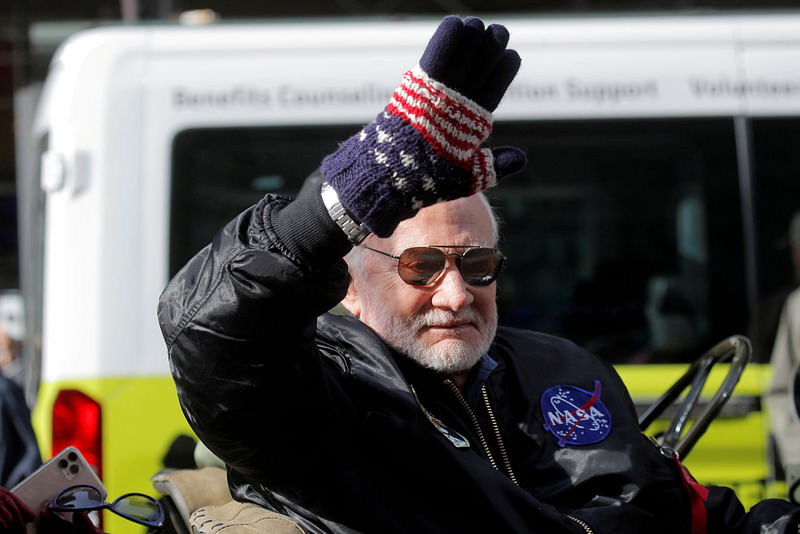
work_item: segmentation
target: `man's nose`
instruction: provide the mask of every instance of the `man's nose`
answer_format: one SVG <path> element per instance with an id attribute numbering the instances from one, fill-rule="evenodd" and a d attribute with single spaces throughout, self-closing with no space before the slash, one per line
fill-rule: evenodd
<path id="1" fill-rule="evenodd" d="M 455 262 L 448 262 L 446 269 L 436 284 L 434 293 L 432 299 L 432 305 L 438 308 L 454 311 L 458 311 L 475 301 L 468 285 L 464 280 Z"/>

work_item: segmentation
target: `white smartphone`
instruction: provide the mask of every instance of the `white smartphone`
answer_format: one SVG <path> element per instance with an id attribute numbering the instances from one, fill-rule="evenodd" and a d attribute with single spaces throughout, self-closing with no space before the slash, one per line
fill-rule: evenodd
<path id="1" fill-rule="evenodd" d="M 27 533 L 34 534 L 38 531 L 38 516 L 40 509 L 62 490 L 73 485 L 86 484 L 96 487 L 105 499 L 107 492 L 100 479 L 77 448 L 73 446 L 68 446 L 11 489 L 12 493 L 26 504 L 36 515 L 35 523 L 29 523 Z"/>

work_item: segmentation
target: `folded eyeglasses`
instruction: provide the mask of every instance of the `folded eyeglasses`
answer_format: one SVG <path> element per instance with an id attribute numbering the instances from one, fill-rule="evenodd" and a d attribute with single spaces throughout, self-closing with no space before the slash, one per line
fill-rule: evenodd
<path id="1" fill-rule="evenodd" d="M 81 484 L 65 488 L 55 496 L 48 505 L 49 509 L 58 512 L 77 512 L 107 509 L 114 513 L 131 521 L 154 528 L 162 528 L 164 520 L 164 512 L 159 502 L 149 495 L 138 493 L 127 493 L 117 498 L 111 503 L 105 502 L 101 490 L 91 485 Z"/>

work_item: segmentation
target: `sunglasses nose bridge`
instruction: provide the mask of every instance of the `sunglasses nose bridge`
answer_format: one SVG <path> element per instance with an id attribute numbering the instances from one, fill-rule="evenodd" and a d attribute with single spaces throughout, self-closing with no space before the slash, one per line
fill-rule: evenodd
<path id="1" fill-rule="evenodd" d="M 430 296 L 430 301 L 432 306 L 438 309 L 458 313 L 473 302 L 475 298 L 474 290 L 466 280 L 463 275 L 457 267 L 457 259 L 453 257 L 453 264 L 447 263 L 440 273 L 436 281 L 432 284 Z"/>
<path id="2" fill-rule="evenodd" d="M 439 271 L 434 278 L 434 281 L 438 280 L 444 277 L 451 268 L 455 268 L 458 272 L 459 276 L 463 277 L 463 273 L 461 269 L 461 262 L 463 255 L 458 253 L 446 253 L 442 252 L 442 263 Z"/>
<path id="3" fill-rule="evenodd" d="M 446 280 L 451 270 L 455 270 L 456 280 L 457 285 L 469 286 L 469 284 L 462 270 L 462 260 L 463 254 L 455 253 L 442 253 L 442 261 L 441 266 L 436 274 L 428 284 L 431 285 L 442 283 Z"/>

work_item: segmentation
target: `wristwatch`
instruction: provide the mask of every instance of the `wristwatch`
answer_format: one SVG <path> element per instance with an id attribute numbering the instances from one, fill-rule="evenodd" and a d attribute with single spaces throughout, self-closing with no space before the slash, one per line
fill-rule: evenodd
<path id="1" fill-rule="evenodd" d="M 321 188 L 321 196 L 324 204 L 329 214 L 333 220 L 343 231 L 354 246 L 360 244 L 371 232 L 367 227 L 356 221 L 340 202 L 336 192 L 327 181 L 323 181 Z"/>

